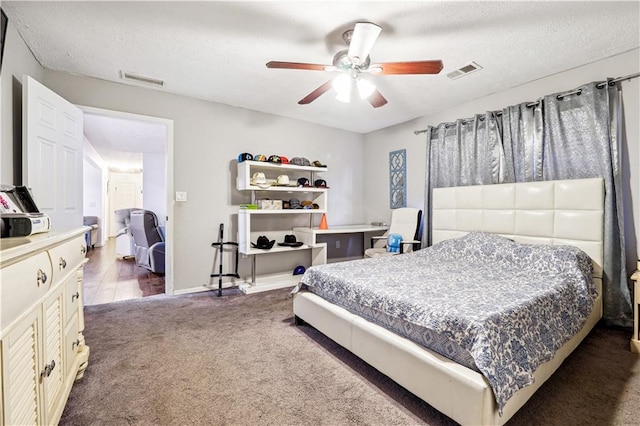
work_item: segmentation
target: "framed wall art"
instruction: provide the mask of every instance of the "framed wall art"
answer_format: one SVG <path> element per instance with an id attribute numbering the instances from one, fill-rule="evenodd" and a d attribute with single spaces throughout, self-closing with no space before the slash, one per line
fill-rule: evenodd
<path id="1" fill-rule="evenodd" d="M 390 190 L 390 208 L 393 209 L 402 207 L 406 207 L 407 202 L 406 198 L 406 149 L 400 150 L 389 152 L 389 168 Z"/>

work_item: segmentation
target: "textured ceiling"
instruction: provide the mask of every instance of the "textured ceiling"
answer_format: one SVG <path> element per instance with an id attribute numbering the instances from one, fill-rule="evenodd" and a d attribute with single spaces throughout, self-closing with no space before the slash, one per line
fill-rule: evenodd
<path id="1" fill-rule="evenodd" d="M 165 88 L 155 89 L 312 122 L 356 132 L 365 133 L 433 113 L 464 102 L 636 48 L 640 45 L 640 3 L 636 1 L 623 2 L 546 2 L 462 2 L 458 1 L 304 2 L 183 2 L 179 1 L 149 2 L 22 2 L 4 1 L 1 5 L 43 67 L 128 84 L 120 79 L 121 70 L 166 80 Z M 442 59 L 445 67 L 439 75 L 370 76 L 389 103 L 377 110 L 364 100 L 346 104 L 338 102 L 329 91 L 309 105 L 301 106 L 296 103 L 334 75 L 323 71 L 266 69 L 265 63 L 271 60 L 330 64 L 334 54 L 345 47 L 341 34 L 359 21 L 375 22 L 383 29 L 371 52 L 372 62 Z M 456 80 L 447 79 L 446 74 L 472 61 L 482 66 L 482 70 Z"/>
<path id="2" fill-rule="evenodd" d="M 90 113 L 84 113 L 84 133 L 92 145 L 109 166 L 123 171 L 130 170 L 142 169 L 142 153 L 166 153 L 166 128 L 164 124 L 152 123 L 112 117 Z"/>

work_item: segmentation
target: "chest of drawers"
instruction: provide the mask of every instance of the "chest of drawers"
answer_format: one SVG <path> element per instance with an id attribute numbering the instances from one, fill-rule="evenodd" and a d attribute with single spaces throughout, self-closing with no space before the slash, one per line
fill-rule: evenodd
<path id="1" fill-rule="evenodd" d="M 58 423 L 74 381 L 82 376 L 87 366 L 89 353 L 82 334 L 84 323 L 82 296 L 82 270 L 86 262 L 85 227 L 72 230 L 54 231 L 25 238 L 6 238 L 0 240 L 0 362 L 0 425 L 24 424 L 37 425 Z"/>

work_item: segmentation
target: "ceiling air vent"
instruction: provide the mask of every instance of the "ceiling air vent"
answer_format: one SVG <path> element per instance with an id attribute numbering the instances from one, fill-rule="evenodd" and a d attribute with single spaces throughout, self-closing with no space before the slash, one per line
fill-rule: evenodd
<path id="1" fill-rule="evenodd" d="M 458 69 L 447 74 L 447 76 L 451 79 L 456 79 L 474 72 L 483 68 L 474 62 L 470 62 L 470 63 Z"/>
<path id="2" fill-rule="evenodd" d="M 150 77 L 128 72 L 120 71 L 120 75 L 121 79 L 154 86 L 160 87 L 164 87 L 165 83 L 164 81 L 156 78 Z"/>

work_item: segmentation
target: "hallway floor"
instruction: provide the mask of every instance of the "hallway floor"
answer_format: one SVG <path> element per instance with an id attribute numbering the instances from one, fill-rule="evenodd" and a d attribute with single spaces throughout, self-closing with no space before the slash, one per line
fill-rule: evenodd
<path id="1" fill-rule="evenodd" d="M 111 237 L 104 246 L 89 250 L 86 256 L 89 260 L 84 269 L 84 279 L 83 283 L 84 301 L 85 306 L 139 298 L 164 294 L 165 288 L 164 275 L 158 275 L 136 265 L 134 258 L 122 259 L 115 256 L 115 239 Z"/>

